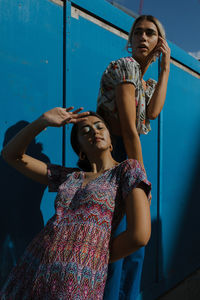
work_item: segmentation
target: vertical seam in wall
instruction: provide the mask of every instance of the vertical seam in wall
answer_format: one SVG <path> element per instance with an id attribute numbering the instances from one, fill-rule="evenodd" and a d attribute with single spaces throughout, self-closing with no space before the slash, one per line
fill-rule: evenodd
<path id="1" fill-rule="evenodd" d="M 62 47 L 63 55 L 63 80 L 62 84 L 63 94 L 63 107 L 66 107 L 66 26 L 67 28 L 66 20 L 67 22 L 66 14 L 67 10 L 66 7 L 66 0 L 64 0 L 63 3 L 63 49 Z M 62 164 L 64 167 L 65 163 L 65 159 L 66 141 L 66 128 L 67 127 L 63 126 L 62 131 Z"/>
<path id="2" fill-rule="evenodd" d="M 158 118 L 158 157 L 157 159 L 158 163 L 158 167 L 157 172 L 158 170 L 157 190 L 157 244 L 156 267 L 156 282 L 159 282 L 161 279 L 160 268 L 161 260 L 160 262 L 161 252 L 160 254 L 161 248 L 160 246 L 162 241 L 161 239 L 161 223 L 160 212 L 161 196 L 161 192 L 162 186 L 161 188 L 162 172 L 162 127 L 163 119 L 162 121 L 163 115 L 163 113 L 162 110 Z M 160 59 L 159 57 L 158 64 L 158 79 L 160 75 Z"/>

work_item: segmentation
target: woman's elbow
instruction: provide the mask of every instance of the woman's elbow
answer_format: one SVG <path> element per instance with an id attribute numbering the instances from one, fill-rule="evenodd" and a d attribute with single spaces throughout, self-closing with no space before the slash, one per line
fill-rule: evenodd
<path id="1" fill-rule="evenodd" d="M 14 161 L 21 159 L 21 155 L 20 157 L 16 157 L 10 154 L 8 150 L 7 152 L 7 149 L 3 148 L 5 149 L 2 149 L 1 154 L 2 158 L 8 163 L 10 164 Z"/>
<path id="2" fill-rule="evenodd" d="M 122 135 L 124 140 L 131 141 L 137 139 L 139 139 L 139 135 L 135 125 L 133 126 L 131 126 L 126 128 L 122 131 Z"/>
<path id="3" fill-rule="evenodd" d="M 147 115 L 148 119 L 153 120 L 154 120 L 158 117 L 159 113 L 153 112 L 148 112 Z"/>

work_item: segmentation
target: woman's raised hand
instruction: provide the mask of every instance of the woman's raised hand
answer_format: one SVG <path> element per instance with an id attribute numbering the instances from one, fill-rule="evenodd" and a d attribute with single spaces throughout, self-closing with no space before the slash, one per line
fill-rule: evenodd
<path id="1" fill-rule="evenodd" d="M 60 127 L 70 123 L 76 123 L 85 120 L 89 114 L 89 112 L 86 112 L 78 113 L 84 109 L 82 107 L 75 110 L 76 111 L 71 111 L 75 108 L 73 107 L 66 108 L 56 107 L 44 113 L 41 117 L 45 124 L 45 126 Z"/>
<path id="2" fill-rule="evenodd" d="M 158 43 L 154 50 L 154 53 L 158 54 L 158 57 L 162 52 L 161 67 L 161 71 L 169 71 L 170 65 L 170 55 L 171 51 L 168 45 L 166 40 L 163 38 L 159 36 L 158 39 Z"/>

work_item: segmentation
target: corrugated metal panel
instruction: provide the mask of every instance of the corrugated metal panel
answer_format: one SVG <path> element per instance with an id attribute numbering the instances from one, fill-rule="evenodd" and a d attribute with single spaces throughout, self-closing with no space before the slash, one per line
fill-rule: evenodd
<path id="1" fill-rule="evenodd" d="M 200 62 L 196 59 L 190 55 L 185 51 L 176 45 L 172 43 L 169 42 L 169 45 L 171 49 L 171 57 L 185 66 L 191 69 L 196 72 L 200 75 Z"/>
<path id="2" fill-rule="evenodd" d="M 0 133 L 1 147 L 19 130 L 28 123 L 32 121 L 45 111 L 55 106 L 62 105 L 62 38 L 63 8 L 47 0 L 42 1 L 28 0 L 24 1 L 2 0 L 0 4 L 0 31 L 1 41 L 0 54 L 1 108 L 0 112 L 1 128 Z M 0 255 L 0 286 L 3 283 L 10 269 L 23 252 L 28 243 L 42 227 L 44 222 L 53 214 L 53 202 L 55 195 L 51 195 L 44 191 L 44 187 L 21 175 L 10 167 L 0 157 L 1 169 L 1 213 L 0 220 L 1 224 Z M 32 143 L 28 153 L 44 161 L 50 160 L 56 163 L 61 163 L 62 151 L 62 130 L 47 129 Z"/>
<path id="3" fill-rule="evenodd" d="M 93 0 L 86 0 L 88 1 L 80 0 L 75 0 L 73 1 L 69 1 L 73 4 L 71 5 L 74 6 L 78 7 L 83 10 L 84 10 L 90 14 L 91 14 L 95 15 L 98 19 L 102 19 L 105 20 L 113 25 L 113 27 L 118 27 L 128 32 L 130 29 L 132 22 L 133 17 L 129 16 L 115 7 L 111 5 L 111 4 L 104 0 L 95 0 L 95 5 Z"/>
<path id="4" fill-rule="evenodd" d="M 197 123 L 200 114 L 199 103 L 199 62 L 176 46 L 170 43 L 172 50 L 171 70 L 167 96 L 165 107 L 158 120 L 152 121 L 152 131 L 149 135 L 141 137 L 145 164 L 149 178 L 153 184 L 151 212 L 152 216 L 152 235 L 150 243 L 147 247 L 142 282 L 142 292 L 139 299 L 154 299 L 195 269 L 200 262 L 198 255 L 199 250 L 187 246 L 188 240 L 182 241 L 182 247 L 187 247 L 185 254 L 178 258 L 179 247 L 175 241 L 179 234 L 174 228 L 181 230 L 181 224 L 184 224 L 182 230 L 186 230 L 189 219 L 185 223 L 181 221 L 184 217 L 185 209 L 179 207 L 183 200 L 183 207 L 187 207 L 188 199 L 183 197 L 187 184 L 180 188 L 183 182 L 190 181 L 192 167 L 188 162 L 182 170 L 186 158 L 185 155 L 190 155 L 187 147 L 181 151 L 183 144 L 182 137 L 188 138 L 187 132 L 193 131 L 194 148 L 193 161 L 193 167 L 197 159 L 198 143 L 195 139 L 198 135 L 198 129 L 193 127 L 192 123 Z M 125 46 L 127 37 L 126 30 L 131 26 L 132 20 L 128 15 L 129 27 L 124 20 L 124 13 L 108 6 L 104 1 L 99 2 L 83 1 L 75 1 L 68 4 L 68 14 L 71 10 L 71 16 L 68 33 L 70 37 L 70 44 L 67 63 L 68 76 L 65 81 L 69 88 L 67 93 L 68 105 L 76 104 L 78 106 L 84 105 L 85 109 L 96 109 L 96 101 L 101 75 L 107 65 L 110 61 L 126 55 Z M 158 64 L 154 63 L 147 72 L 146 78 L 152 77 L 156 79 L 158 75 Z M 188 113 L 192 102 L 196 110 L 191 114 L 192 122 L 188 122 Z M 77 158 L 73 153 L 68 154 L 71 166 L 76 162 Z M 193 264 L 186 262 L 187 254 L 191 257 Z M 199 240 L 194 232 L 194 237 L 199 246 Z M 183 122 L 187 117 L 188 128 Z M 196 219 L 196 229 L 200 225 Z M 181 180 L 177 173 L 182 174 Z M 67 150 L 70 145 L 68 139 Z M 191 94 L 190 103 L 188 100 Z M 199 195 L 195 191 L 196 197 Z M 117 21 L 114 20 L 117 15 Z"/>
<path id="5" fill-rule="evenodd" d="M 0 21 L 1 43 L 0 61 L 1 67 L 0 78 L 1 82 L 2 108 L 0 112 L 1 124 L 0 138 L 3 144 L 23 123 L 17 123 L 22 120 L 30 122 L 44 111 L 52 107 L 66 105 L 84 106 L 86 109 L 95 110 L 100 78 L 105 68 L 111 60 L 127 55 L 125 47 L 128 32 L 134 19 L 103 0 L 84 0 L 66 1 L 64 8 L 60 0 L 44 1 L 10 1 L 2 0 L 0 4 Z M 152 131 L 146 136 L 141 137 L 145 165 L 149 178 L 153 185 L 151 210 L 152 218 L 152 236 L 146 252 L 140 299 L 153 300 L 200 265 L 200 243 L 198 231 L 200 224 L 198 216 L 199 206 L 199 129 L 200 101 L 199 79 L 200 63 L 176 46 L 170 43 L 172 50 L 172 63 L 166 102 L 164 109 L 159 119 L 152 121 Z M 22 252 L 27 239 L 32 238 L 33 230 L 38 230 L 42 225 L 42 217 L 39 207 L 42 198 L 41 208 L 45 223 L 53 212 L 53 197 L 46 193 L 42 199 L 44 188 L 32 184 L 9 169 L 1 159 L 1 164 L 4 175 L 1 188 L 3 197 L 2 212 L 2 235 L 9 237 L 0 246 L 10 266 L 14 263 L 17 251 Z M 72 151 L 69 140 L 70 126 L 66 130 L 66 141 L 62 134 L 62 130 L 49 128 L 39 136 L 33 145 L 34 155 L 46 160 L 61 164 L 63 156 L 67 166 L 76 165 L 77 157 Z M 21 249 L 16 249 L 15 244 L 6 230 L 13 227 L 15 223 L 6 220 L 12 220 L 12 206 L 16 209 L 26 203 L 31 190 L 38 190 L 36 207 L 31 206 L 34 199 L 30 198 L 23 209 L 24 220 L 33 218 L 31 225 L 27 227 L 20 245 Z M 158 78 L 158 63 L 153 63 L 145 77 Z M 27 188 L 22 195 L 20 185 L 22 181 Z M 0 268 L 6 273 L 8 269 L 0 260 Z M 40 220 L 38 227 L 34 229 L 35 220 Z M 11 177 L 12 183 L 13 190 L 9 189 Z M 18 230 L 24 226 L 19 222 Z M 63 8 L 65 18 L 63 23 Z M 7 204 L 3 199 L 8 199 Z M 35 208 L 37 214 L 33 214 Z"/>

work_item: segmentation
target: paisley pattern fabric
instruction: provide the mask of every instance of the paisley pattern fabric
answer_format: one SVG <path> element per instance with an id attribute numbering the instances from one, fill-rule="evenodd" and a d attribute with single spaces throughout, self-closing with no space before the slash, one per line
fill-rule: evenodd
<path id="1" fill-rule="evenodd" d="M 93 299 L 98 300 L 103 299 L 104 288 L 106 282 L 109 257 L 109 245 L 112 229 L 116 228 L 124 214 L 125 208 L 125 199 L 128 193 L 141 182 L 144 182 L 146 193 L 149 194 L 150 188 L 150 184 L 147 180 L 145 174 L 137 161 L 131 159 L 123 162 L 117 166 L 113 167 L 83 186 L 85 176 L 84 172 L 77 169 L 63 167 L 52 164 L 48 165 L 49 186 L 49 190 L 57 193 L 55 201 L 55 214 L 48 222 L 44 229 L 35 238 L 27 248 L 24 254 L 18 264 L 12 271 L 0 295 L 0 300 L 65 300 L 77 299 L 86 300 Z"/>
<path id="2" fill-rule="evenodd" d="M 153 94 L 157 82 L 152 79 L 146 80 L 146 89 L 144 89 L 142 84 L 141 77 L 141 72 L 140 65 L 131 57 L 124 57 L 126 58 L 121 58 L 115 61 L 112 61 L 102 75 L 99 93 L 97 103 L 97 111 L 104 111 L 109 112 L 118 120 L 118 114 L 115 101 L 115 90 L 116 86 L 122 83 L 130 83 L 134 84 L 135 88 L 135 94 L 136 116 L 136 124 L 137 130 L 139 134 L 147 134 L 151 129 L 150 125 L 150 121 L 146 115 L 146 108 L 148 105 Z"/>

